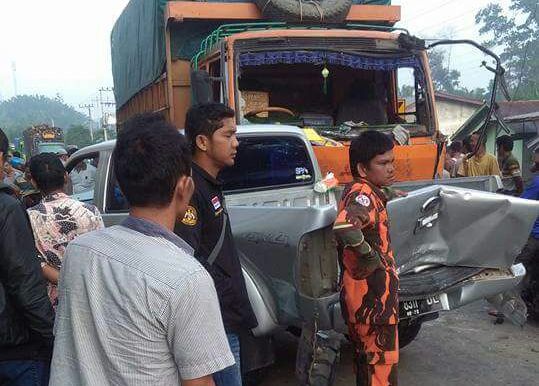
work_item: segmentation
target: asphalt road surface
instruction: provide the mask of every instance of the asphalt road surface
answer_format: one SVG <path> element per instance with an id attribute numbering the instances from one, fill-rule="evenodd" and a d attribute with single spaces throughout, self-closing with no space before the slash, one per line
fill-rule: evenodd
<path id="1" fill-rule="evenodd" d="M 522 328 L 513 325 L 508 321 L 500 325 L 494 325 L 494 318 L 487 314 L 489 307 L 486 302 L 481 301 L 469 305 L 458 310 L 444 313 L 439 319 L 425 323 L 417 338 L 408 346 L 401 350 L 399 369 L 399 386 L 463 386 L 467 385 L 478 386 L 504 385 L 527 386 L 539 386 L 539 324 L 531 322 Z M 269 371 L 262 386 L 289 386 L 296 385 L 294 377 L 295 344 L 293 339 L 289 338 L 278 342 L 277 362 Z M 335 386 L 351 386 L 355 385 L 352 370 L 350 346 L 345 346 L 342 351 Z"/>

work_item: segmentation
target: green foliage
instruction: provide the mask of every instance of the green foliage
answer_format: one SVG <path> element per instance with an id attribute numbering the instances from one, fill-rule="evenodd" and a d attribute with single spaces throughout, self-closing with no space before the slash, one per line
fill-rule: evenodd
<path id="1" fill-rule="evenodd" d="M 460 72 L 456 70 L 450 70 L 444 66 L 445 58 L 445 52 L 442 50 L 438 50 L 434 49 L 429 52 L 429 60 L 434 86 L 436 90 L 443 91 L 450 93 L 455 93 L 455 90 L 459 88 L 460 80 Z"/>
<path id="2" fill-rule="evenodd" d="M 4 128 L 11 141 L 16 137 L 20 137 L 24 129 L 33 125 L 44 123 L 65 129 L 73 125 L 81 125 L 86 123 L 88 118 L 84 115 L 78 112 L 72 107 L 64 103 L 60 95 L 53 99 L 40 95 L 20 95 L 0 103 L 0 127 Z"/>
<path id="3" fill-rule="evenodd" d="M 104 135 L 103 129 L 94 130 L 93 135 L 93 143 L 92 140 L 92 136 L 89 129 L 85 126 L 81 125 L 72 125 L 67 131 L 65 135 L 65 141 L 66 145 L 76 145 L 79 149 L 92 144 L 101 142 L 105 140 Z M 107 138 L 108 140 L 116 138 L 116 131 L 113 129 L 107 129 Z"/>
<path id="4" fill-rule="evenodd" d="M 86 126 L 82 125 L 71 125 L 65 134 L 65 143 L 68 145 L 75 145 L 79 148 L 81 148 L 92 144 L 90 132 Z"/>
<path id="5" fill-rule="evenodd" d="M 433 80 L 435 90 L 441 91 L 460 96 L 481 100 L 488 99 L 489 92 L 483 88 L 478 88 L 471 90 L 460 85 L 460 79 L 461 73 L 457 70 L 450 70 L 444 66 L 445 60 L 445 51 L 437 49 L 429 51 L 429 58 L 431 73 Z"/>
<path id="6" fill-rule="evenodd" d="M 507 14 L 498 3 L 491 3 L 476 14 L 476 23 L 481 24 L 480 33 L 488 39 L 483 43 L 490 47 L 501 47 L 503 51 L 500 57 L 507 71 L 506 77 L 511 96 L 516 99 L 539 99 L 539 2 L 535 0 L 513 0 Z"/>
<path id="7" fill-rule="evenodd" d="M 413 86 L 409 85 L 403 84 L 400 89 L 399 94 L 400 97 L 407 98 L 413 98 L 415 94 L 415 90 Z"/>

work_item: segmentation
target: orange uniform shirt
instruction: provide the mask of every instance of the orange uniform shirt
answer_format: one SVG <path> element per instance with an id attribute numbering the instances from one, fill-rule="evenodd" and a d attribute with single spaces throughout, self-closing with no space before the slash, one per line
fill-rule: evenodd
<path id="1" fill-rule="evenodd" d="M 398 276 L 390 243 L 388 214 L 386 208 L 387 199 L 384 192 L 367 181 L 360 179 L 347 188 L 340 203 L 338 216 L 334 226 L 334 230 L 341 253 L 340 257 L 344 268 L 342 294 L 344 311 L 348 325 L 363 324 L 398 324 Z"/>

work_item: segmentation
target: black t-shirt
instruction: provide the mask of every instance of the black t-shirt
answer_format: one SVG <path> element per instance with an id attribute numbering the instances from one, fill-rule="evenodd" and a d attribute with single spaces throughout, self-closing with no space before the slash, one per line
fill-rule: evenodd
<path id="1" fill-rule="evenodd" d="M 175 228 L 175 233 L 192 246 L 195 256 L 205 267 L 213 278 L 219 299 L 224 325 L 227 332 L 238 332 L 243 329 L 250 329 L 257 326 L 257 321 L 249 301 L 238 255 L 235 245 L 228 216 L 224 216 L 226 208 L 221 182 L 210 175 L 199 166 L 193 163 L 193 178 L 195 185 L 195 190 L 189 206 L 183 219 L 177 222 Z M 226 219 L 224 240 L 221 248 L 213 264 L 208 264 L 207 259 L 212 252 L 220 237 L 225 219 Z"/>

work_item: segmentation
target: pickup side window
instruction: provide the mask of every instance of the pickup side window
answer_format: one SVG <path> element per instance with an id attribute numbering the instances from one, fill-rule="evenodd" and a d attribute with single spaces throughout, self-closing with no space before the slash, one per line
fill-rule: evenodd
<path id="1" fill-rule="evenodd" d="M 235 165 L 222 171 L 220 177 L 224 183 L 224 191 L 254 190 L 272 187 L 286 187 L 312 184 L 315 178 L 313 165 L 304 143 L 300 138 L 288 136 L 254 136 L 250 137 L 241 137 Z"/>
<path id="2" fill-rule="evenodd" d="M 68 179 L 66 187 L 66 193 L 70 195 L 74 198 L 82 202 L 94 204 L 94 193 L 97 169 L 99 161 L 99 153 L 93 153 L 77 159 L 70 163 L 67 169 L 68 175 Z"/>
<path id="3" fill-rule="evenodd" d="M 111 166 L 109 172 L 109 176 L 107 189 L 106 196 L 106 212 L 127 212 L 129 209 L 129 205 L 126 198 L 121 190 L 113 170 L 112 161 L 111 162 Z"/>

